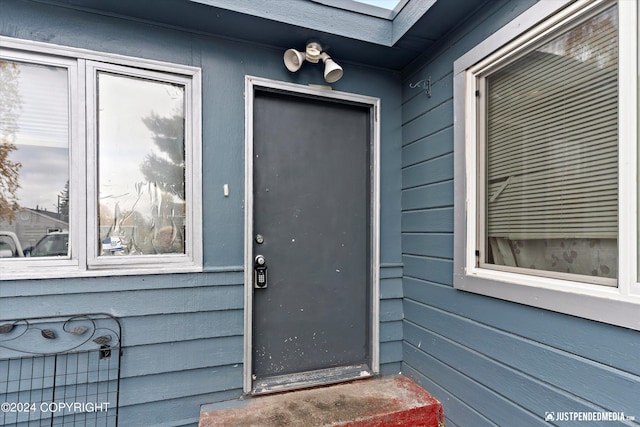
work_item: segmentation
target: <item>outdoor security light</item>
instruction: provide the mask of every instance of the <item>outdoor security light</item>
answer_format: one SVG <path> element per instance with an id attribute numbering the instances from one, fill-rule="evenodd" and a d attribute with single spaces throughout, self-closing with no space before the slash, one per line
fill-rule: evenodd
<path id="1" fill-rule="evenodd" d="M 326 53 L 322 51 L 322 46 L 316 42 L 308 42 L 304 53 L 292 48 L 285 51 L 284 56 L 284 63 L 287 69 L 291 72 L 295 72 L 299 70 L 305 60 L 312 63 L 318 63 L 321 59 L 325 65 L 324 76 L 325 80 L 329 83 L 333 83 L 339 80 L 343 74 L 343 69 Z"/>

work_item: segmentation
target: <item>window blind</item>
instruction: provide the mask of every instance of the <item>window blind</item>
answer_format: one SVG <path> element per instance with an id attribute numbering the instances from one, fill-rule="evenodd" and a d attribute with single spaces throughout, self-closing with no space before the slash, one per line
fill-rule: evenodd
<path id="1" fill-rule="evenodd" d="M 487 236 L 512 239 L 589 238 L 617 238 L 618 192 L 618 60 L 617 11 L 615 7 L 596 16 L 484 78 L 486 91 L 486 137 Z"/>

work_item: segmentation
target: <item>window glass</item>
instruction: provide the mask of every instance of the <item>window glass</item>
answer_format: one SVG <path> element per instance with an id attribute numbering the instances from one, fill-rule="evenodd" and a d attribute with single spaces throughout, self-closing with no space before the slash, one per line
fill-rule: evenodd
<path id="1" fill-rule="evenodd" d="M 558 35 L 548 42 L 484 77 L 483 83 L 487 94 L 482 109 L 486 117 L 484 133 L 486 160 L 484 186 L 485 219 L 483 224 L 485 247 L 481 260 L 488 265 L 523 268 L 541 271 L 613 278 L 617 278 L 618 188 L 618 34 L 617 7 L 612 7 Z"/>
<path id="2" fill-rule="evenodd" d="M 124 76 L 106 72 L 98 72 L 98 150 L 99 256 L 167 254 L 185 254 L 185 228 L 186 208 L 185 185 L 185 118 L 184 114 L 185 94 L 183 86 L 151 80 Z"/>
<path id="3" fill-rule="evenodd" d="M 68 256 L 69 214 L 69 103 L 68 70 L 65 68 L 10 61 L 0 59 L 0 240 L 0 258 L 21 258 L 27 256 Z M 55 238 L 60 243 L 54 248 L 46 243 Z M 8 247 L 12 252 L 9 257 Z"/>

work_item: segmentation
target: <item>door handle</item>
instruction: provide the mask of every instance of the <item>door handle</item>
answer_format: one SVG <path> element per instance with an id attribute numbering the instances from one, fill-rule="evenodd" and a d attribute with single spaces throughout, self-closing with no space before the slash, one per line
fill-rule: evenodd
<path id="1" fill-rule="evenodd" d="M 256 255 L 254 262 L 254 288 L 261 289 L 267 287 L 267 271 L 266 260 L 263 255 Z"/>

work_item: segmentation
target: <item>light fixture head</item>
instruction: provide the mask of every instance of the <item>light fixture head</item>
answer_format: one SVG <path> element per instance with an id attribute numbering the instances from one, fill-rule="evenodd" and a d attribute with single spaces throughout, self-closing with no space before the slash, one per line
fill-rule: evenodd
<path id="1" fill-rule="evenodd" d="M 343 76 L 343 71 L 342 67 L 337 64 L 328 54 L 322 52 L 322 57 L 325 67 L 324 72 L 324 76 L 325 80 L 329 83 L 333 83 L 339 80 Z"/>
<path id="2" fill-rule="evenodd" d="M 287 69 L 292 72 L 295 72 L 299 70 L 305 60 L 305 55 L 301 52 L 300 52 L 295 49 L 288 49 L 284 55 L 284 63 Z"/>

